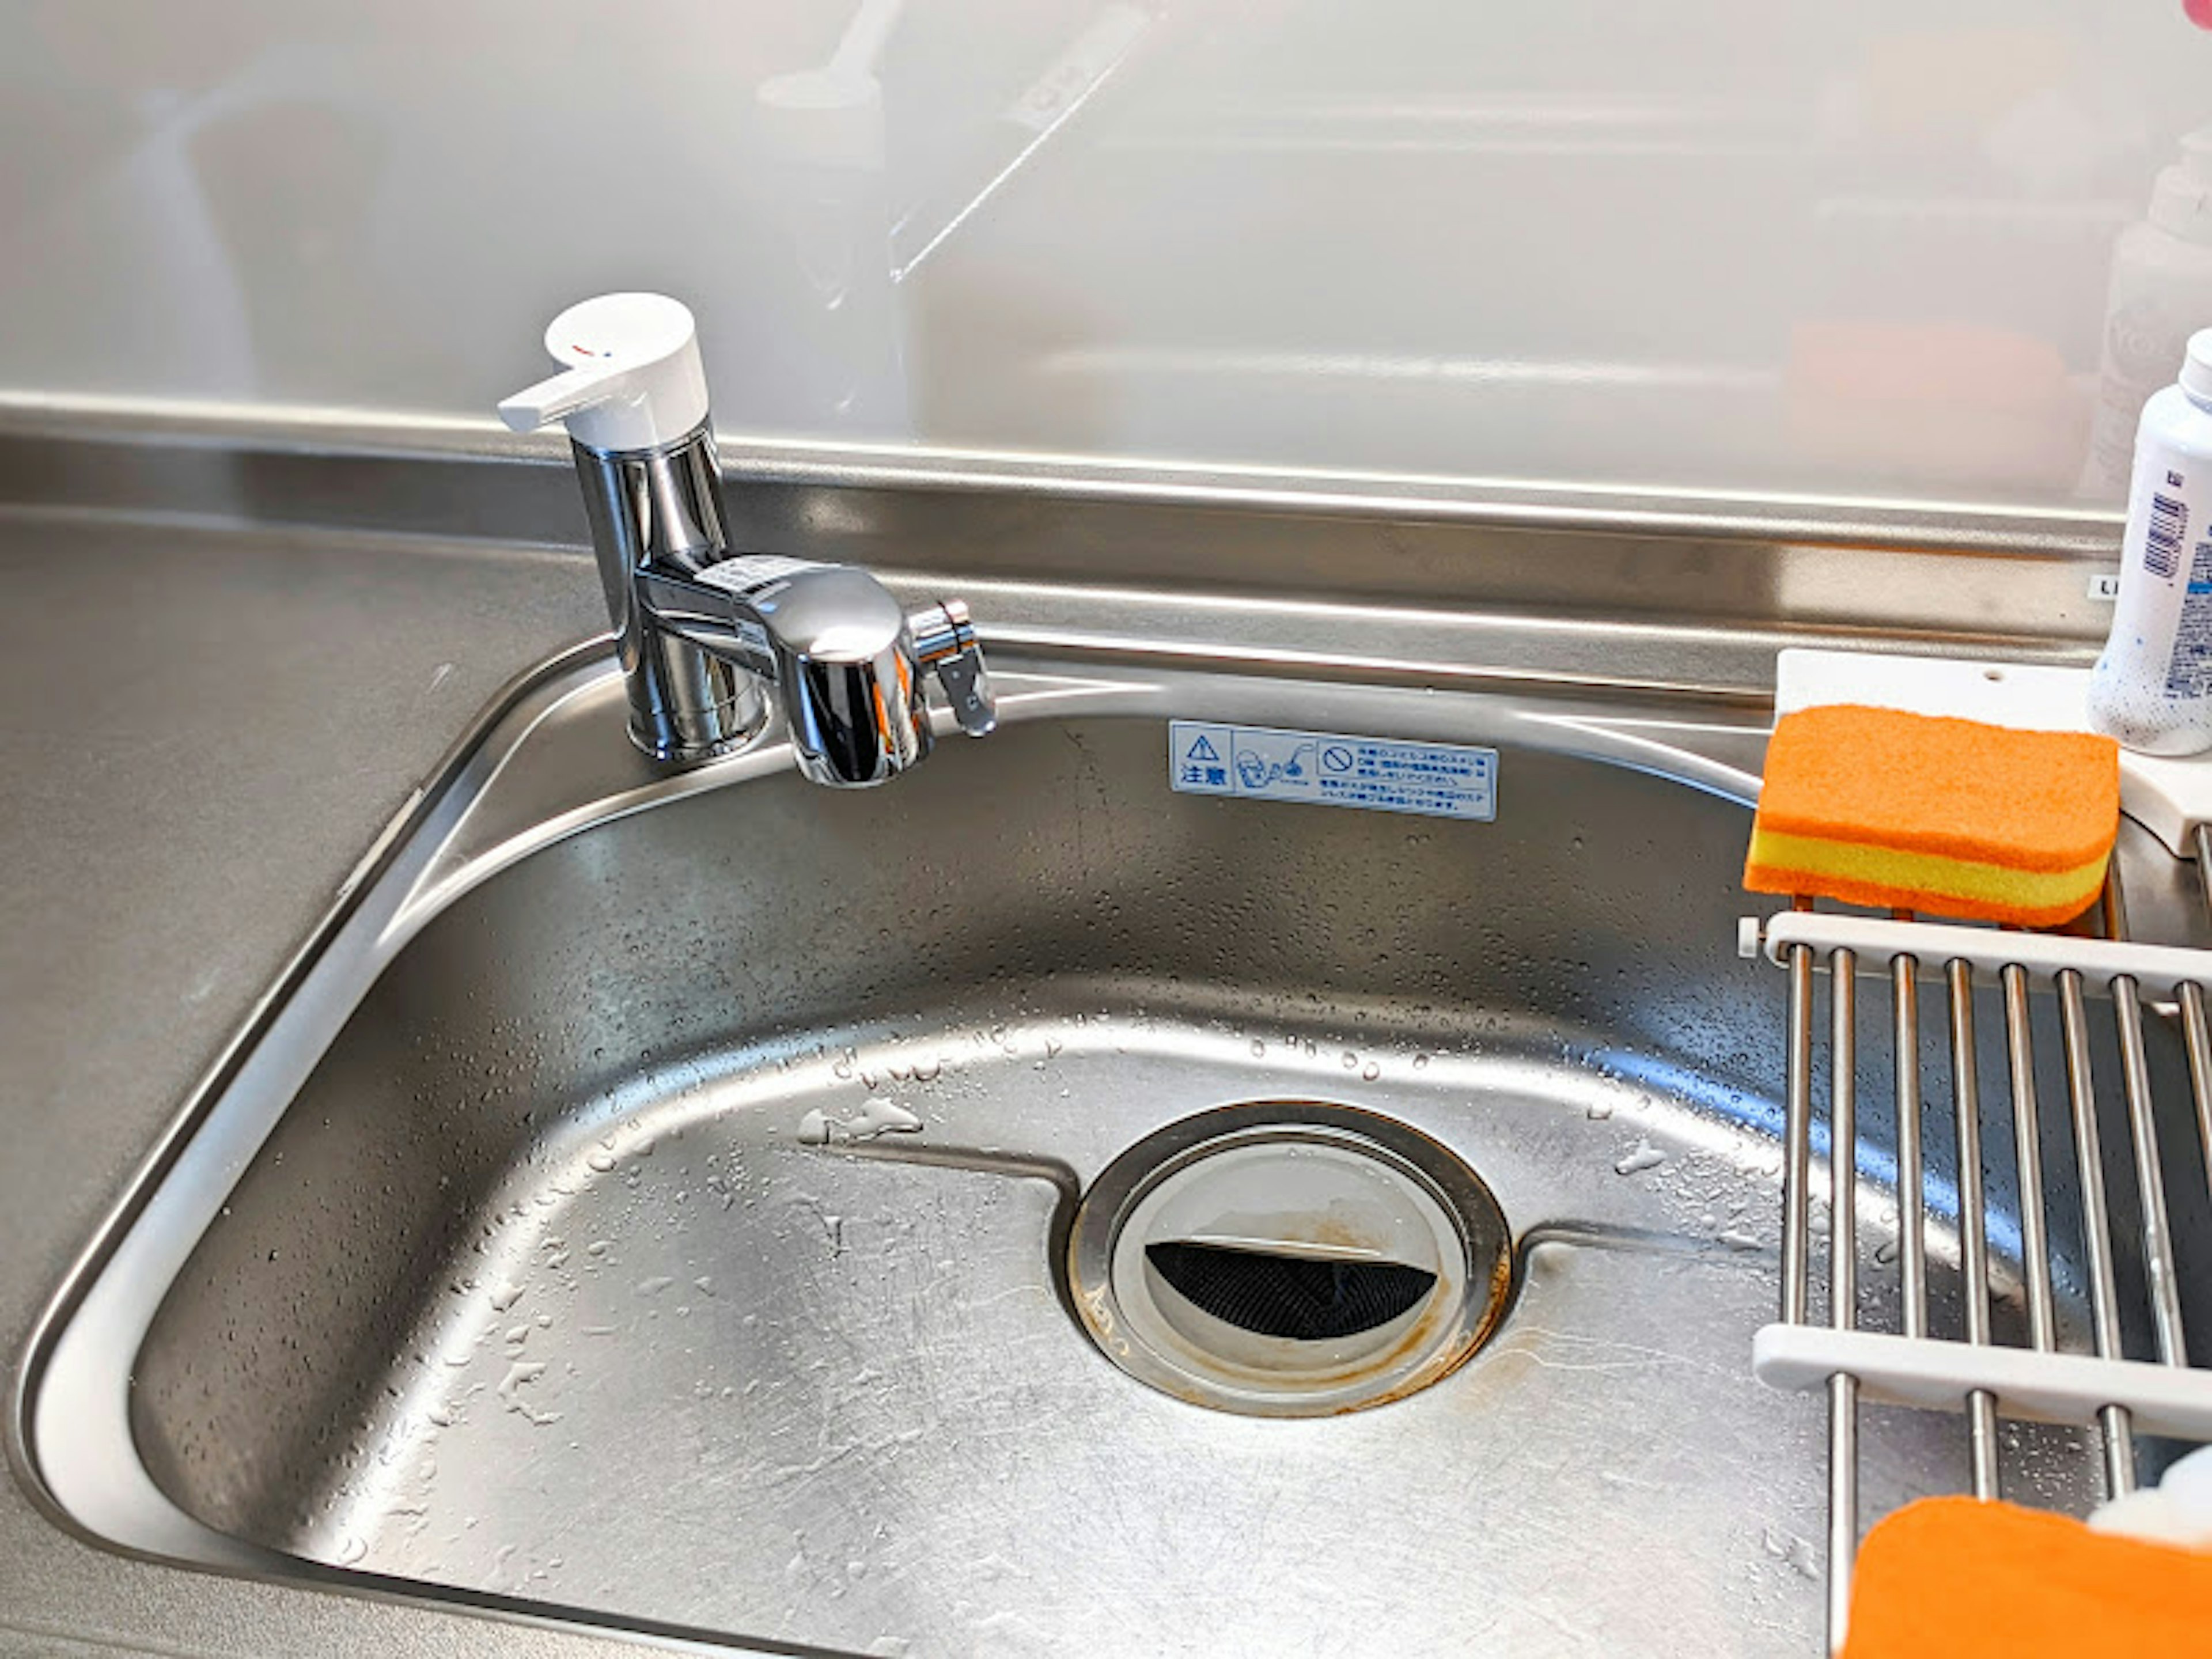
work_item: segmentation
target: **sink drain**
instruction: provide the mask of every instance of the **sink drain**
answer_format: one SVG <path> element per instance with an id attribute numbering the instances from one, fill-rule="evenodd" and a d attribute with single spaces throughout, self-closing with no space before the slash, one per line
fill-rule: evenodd
<path id="1" fill-rule="evenodd" d="M 1510 1236 L 1503 1213 L 1481 1179 L 1443 1146 L 1402 1124 L 1364 1110 L 1306 1102 L 1267 1102 L 1221 1109 L 1180 1121 L 1136 1144 L 1101 1172 L 1078 1210 L 1068 1248 L 1073 1298 L 1095 1343 L 1132 1376 L 1194 1403 L 1255 1416 L 1337 1414 L 1401 1397 L 1443 1376 L 1486 1340 L 1500 1319 L 1511 1282 Z"/>
<path id="2" fill-rule="evenodd" d="M 1146 1261 L 1170 1287 L 1205 1312 L 1251 1334 L 1311 1341 L 1348 1338 L 1382 1326 L 1415 1308 L 1438 1282 L 1436 1273 L 1390 1261 L 1303 1258 L 1275 1251 L 1187 1242 L 1160 1242 L 1146 1246 Z"/>

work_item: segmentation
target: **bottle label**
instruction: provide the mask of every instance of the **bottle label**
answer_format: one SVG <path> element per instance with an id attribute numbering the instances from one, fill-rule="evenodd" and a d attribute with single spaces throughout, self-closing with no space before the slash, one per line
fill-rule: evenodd
<path id="1" fill-rule="evenodd" d="M 2119 592 L 2106 645 L 2093 672 L 2087 705 L 2094 727 L 2144 753 L 2188 754 L 2212 746 L 2212 453 L 2203 453 L 2199 419 L 2178 391 L 2154 398 L 2144 410 L 2123 544 Z"/>
<path id="2" fill-rule="evenodd" d="M 2205 536 L 2203 525 L 2191 526 L 2186 501 L 2162 493 L 2154 494 L 2145 562 L 2165 559 L 2169 576 L 2196 532 L 2189 555 L 2189 573 L 2168 668 L 2166 690 L 2170 697 L 2194 700 L 2212 694 L 2212 537 Z"/>
<path id="3" fill-rule="evenodd" d="M 2188 507 L 2178 493 L 2170 495 L 2154 488 L 2149 501 L 2145 524 L 2146 544 L 2144 556 L 2145 565 L 2161 580 L 2171 582 L 2178 570 L 2187 544 Z"/>

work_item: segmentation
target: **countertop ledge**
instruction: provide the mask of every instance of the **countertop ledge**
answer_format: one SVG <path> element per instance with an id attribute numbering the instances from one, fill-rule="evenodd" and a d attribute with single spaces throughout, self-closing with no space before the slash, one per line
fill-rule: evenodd
<path id="1" fill-rule="evenodd" d="M 605 625 L 589 560 L 493 548 L 118 522 L 88 515 L 0 513 L 0 556 L 10 601 L 0 612 L 0 751 L 10 782 L 0 817 L 0 1328 L 13 1380 L 37 1316 L 198 1074 L 247 1014 L 386 821 L 495 692 L 518 672 Z M 0 1481 L 0 1655 L 468 1656 L 471 1659 L 574 1659 L 643 1650 L 628 1640 L 166 1567 L 106 1553 L 58 1529 L 14 1480 Z"/>

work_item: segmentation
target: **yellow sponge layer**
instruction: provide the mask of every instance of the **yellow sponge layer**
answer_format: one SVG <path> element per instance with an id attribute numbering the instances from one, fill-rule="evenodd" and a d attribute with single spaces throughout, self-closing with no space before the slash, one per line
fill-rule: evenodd
<path id="1" fill-rule="evenodd" d="M 2076 915 L 2094 901 L 2102 885 L 2118 819 L 2118 745 L 2089 734 L 2028 732 L 1870 708 L 1837 705 L 1784 715 L 1769 743 L 1765 780 L 1746 866 L 1745 884 L 1753 891 L 1829 896 L 1848 902 L 2033 926 L 2052 926 Z"/>
<path id="2" fill-rule="evenodd" d="M 1747 867 L 1746 885 L 1753 890 L 1779 893 L 1815 893 L 1856 904 L 1911 908 L 2041 926 L 2067 921 L 2094 902 L 2104 884 L 2109 858 L 2101 855 L 2069 872 L 2021 872 L 1988 863 L 1783 835 L 1754 827 Z"/>

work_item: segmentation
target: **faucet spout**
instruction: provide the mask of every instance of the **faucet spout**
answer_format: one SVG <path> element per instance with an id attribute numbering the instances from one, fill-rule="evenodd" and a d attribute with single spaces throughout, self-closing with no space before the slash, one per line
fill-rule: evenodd
<path id="1" fill-rule="evenodd" d="M 868 787 L 888 780 L 928 755 L 933 737 L 921 671 L 933 667 L 952 702 L 956 720 L 972 735 L 985 735 L 995 724 L 995 707 L 964 605 L 951 599 L 908 617 L 889 590 L 862 568 L 761 555 L 738 555 L 688 573 L 646 568 L 636 574 L 639 604 L 653 625 L 779 688 L 799 770 L 814 781 L 839 788 Z"/>

